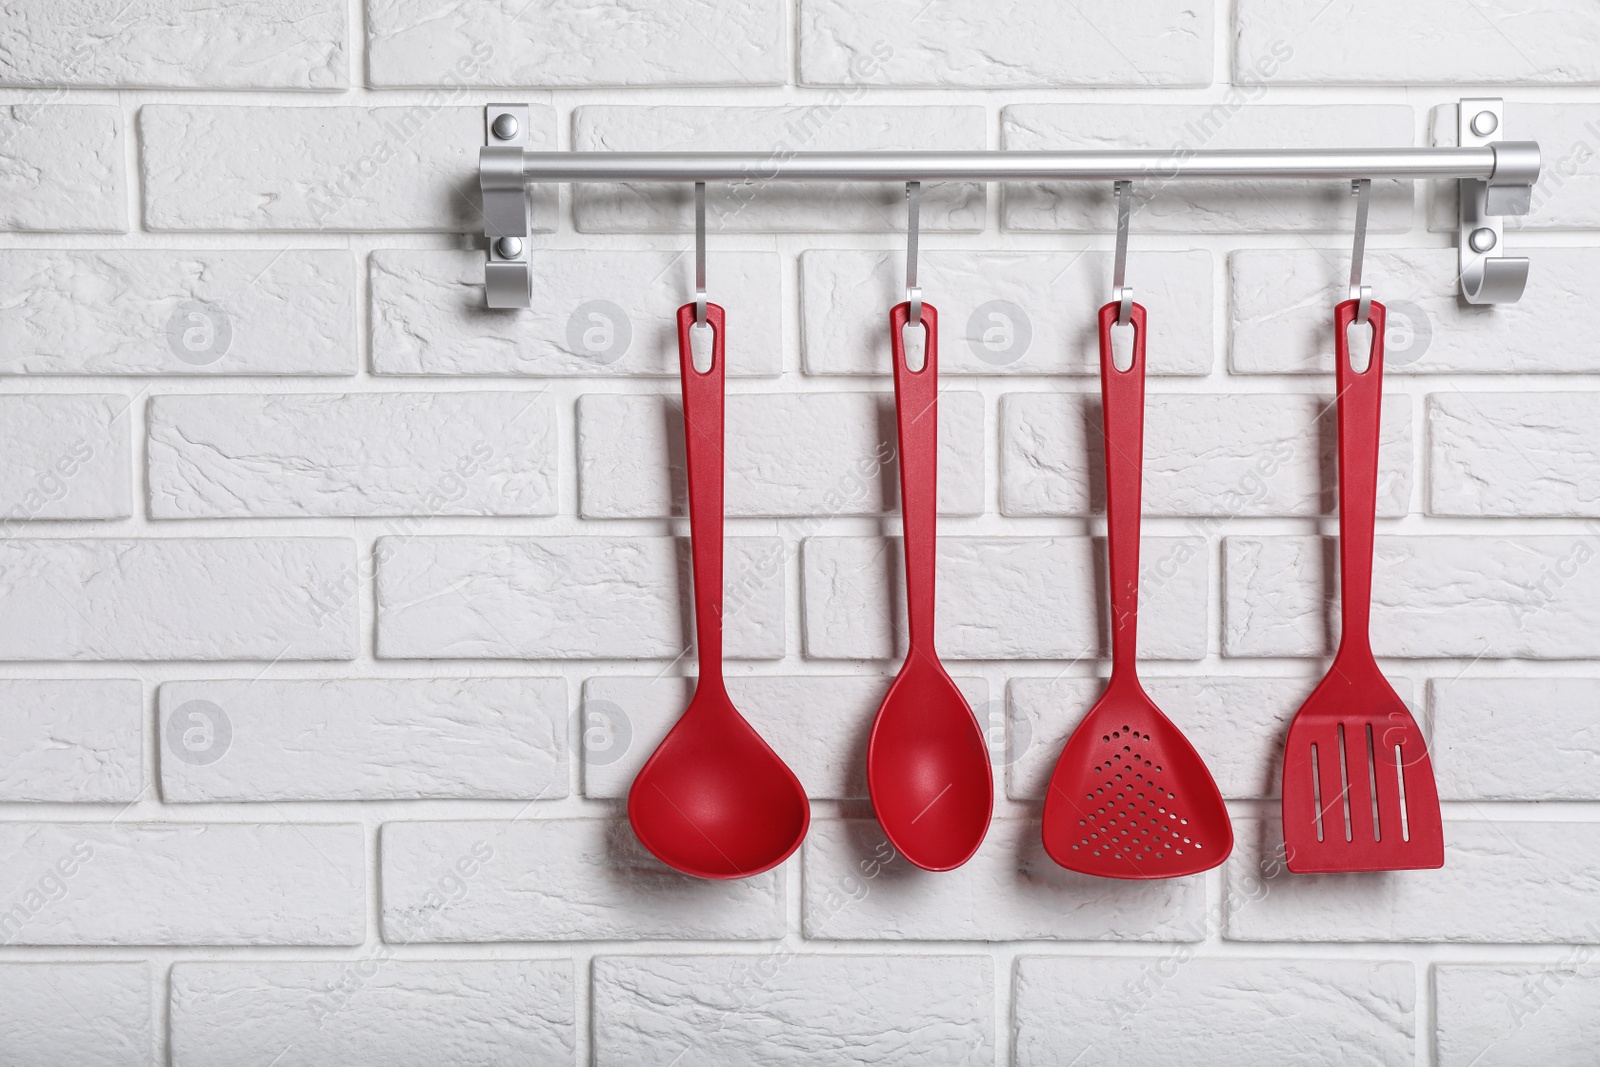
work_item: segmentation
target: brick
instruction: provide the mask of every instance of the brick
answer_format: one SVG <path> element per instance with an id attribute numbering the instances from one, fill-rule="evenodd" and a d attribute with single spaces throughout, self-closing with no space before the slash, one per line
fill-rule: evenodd
<path id="1" fill-rule="evenodd" d="M 1097 104 L 1067 103 L 1007 105 L 1001 114 L 1002 146 L 1009 150 L 1065 150 L 1105 148 L 1176 150 L 1178 154 L 1201 150 L 1259 148 L 1412 147 L 1413 109 L 1403 105 L 1262 105 L 1249 102 L 1251 93 L 1240 98 L 1206 105 Z M 1157 181 L 1136 184 L 1132 226 L 1136 232 L 1347 231 L 1353 220 L 1351 197 L 1332 194 L 1322 183 Z M 1008 230 L 1102 233 L 1115 227 L 1115 202 L 1111 183 L 1008 183 L 1002 203 L 1002 223 Z M 1383 178 L 1372 183 L 1369 227 L 1376 232 L 1404 231 L 1411 223 L 1412 201 L 1411 182 Z M 1139 293 L 1137 275 L 1130 272 L 1129 284 Z"/>
<path id="2" fill-rule="evenodd" d="M 725 509 L 731 516 L 800 516 L 881 515 L 898 507 L 898 467 L 893 394 L 830 393 L 734 394 L 726 403 Z M 676 398 L 630 394 L 586 395 L 579 400 L 579 471 L 581 512 L 587 518 L 650 517 L 687 514 L 681 406 Z M 939 398 L 939 511 L 953 516 L 983 513 L 985 462 L 984 402 L 979 393 L 944 391 Z"/>
<path id="3" fill-rule="evenodd" d="M 1593 950 L 1571 950 L 1558 961 L 1545 963 L 1469 964 L 1434 964 L 1433 982 L 1437 1016 L 1435 1046 L 1438 1067 L 1519 1067 L 1526 1064 L 1580 1063 L 1593 1052 L 1593 1020 L 1600 1015 L 1600 969 L 1593 964 Z"/>
<path id="4" fill-rule="evenodd" d="M 221 6 L 189 1 L 177 4 L 146 0 L 103 7 L 53 4 L 45 0 L 12 0 L 6 11 L 11 33 L 27 43 L 25 47 L 7 47 L 0 56 L 0 85 L 130 88 L 333 90 L 348 85 L 346 9 L 335 0 L 297 0 L 289 5 L 258 0 Z"/>
<path id="5" fill-rule="evenodd" d="M 864 9 L 841 0 L 802 0 L 799 24 L 800 79 L 806 84 L 954 87 L 1068 86 L 1203 86 L 1212 83 L 1213 4 L 1165 0 L 1135 15 L 1132 9 L 1108 7 L 1089 16 L 1076 9 L 1033 0 L 1008 7 L 1006 20 L 996 21 L 982 0 L 962 0 L 939 7 L 936 18 L 921 19 L 927 12 L 914 0 L 897 0 Z"/>
<path id="6" fill-rule="evenodd" d="M 1052 940 L 1197 941 L 1205 937 L 1205 887 L 1203 878 L 1158 879 L 1134 883 L 1112 882 L 1066 871 L 1044 853 L 1036 819 L 996 819 L 976 857 L 957 870 L 934 876 L 924 875 L 896 853 L 874 820 L 814 820 L 805 845 L 803 918 L 806 936 L 813 939 L 975 941 Z"/>
<path id="7" fill-rule="evenodd" d="M 540 392 L 489 392 L 158 396 L 149 406 L 148 481 L 153 518 L 324 516 L 553 515 L 556 511 L 558 452 L 555 404 Z"/>
<path id="8" fill-rule="evenodd" d="M 143 792 L 143 697 L 140 682 L 126 679 L 0 679 L 0 802 L 69 802 L 92 803 L 132 802 Z"/>
<path id="9" fill-rule="evenodd" d="M 987 1067 L 994 1062 L 993 964 L 986 956 L 800 956 L 787 948 L 765 955 L 596 957 L 593 973 L 595 1067 L 623 1067 L 673 1058 L 707 1067 L 796 1067 L 823 1062 L 917 1063 L 950 1067 Z"/>
<path id="10" fill-rule="evenodd" d="M 1600 370 L 1600 353 L 1571 339 L 1600 329 L 1600 313 L 1586 297 L 1585 279 L 1600 270 L 1600 249 L 1551 247 L 1536 250 L 1533 280 L 1519 303 L 1497 304 L 1490 310 L 1462 302 L 1457 285 L 1457 255 L 1454 249 L 1368 249 L 1363 276 L 1387 312 L 1385 376 L 1460 373 L 1584 373 Z M 1230 370 L 1242 374 L 1316 374 L 1332 385 L 1334 372 L 1333 308 L 1348 295 L 1348 250 L 1249 249 L 1232 252 L 1229 258 L 1232 294 Z"/>
<path id="11" fill-rule="evenodd" d="M 0 939 L 15 945 L 356 945 L 364 938 L 365 864 L 361 826 L 353 824 L 276 823 L 146 824 L 0 822 L 0 870 L 10 908 L 0 916 Z"/>
<path id="12" fill-rule="evenodd" d="M 687 541 L 667 537 L 538 537 L 382 537 L 377 547 L 377 645 L 380 658 L 675 659 L 690 646 L 692 627 Z M 730 537 L 725 540 L 724 608 L 725 652 L 731 658 L 776 659 L 784 652 L 784 543 L 775 537 Z"/>
<path id="13" fill-rule="evenodd" d="M 348 375 L 356 373 L 354 265 L 349 252 L 338 250 L 217 251 L 0 249 L 0 290 L 14 295 L 0 309 L 0 374 L 101 375 Z"/>
<path id="14" fill-rule="evenodd" d="M 1427 405 L 1429 461 L 1430 514 L 1461 516 L 1527 516 L 1600 517 L 1600 489 L 1592 475 L 1600 458 L 1600 445 L 1593 440 L 1593 415 L 1600 393 L 1464 393 L 1431 393 Z"/>
<path id="15" fill-rule="evenodd" d="M 7 588 L 8 611 L 0 618 L 0 660 L 269 660 L 350 659 L 357 655 L 358 589 L 353 541 L 342 538 L 9 540 L 0 543 L 0 579 Z"/>
<path id="16" fill-rule="evenodd" d="M 1560 536 L 1378 536 L 1374 558 L 1372 642 L 1376 655 L 1404 658 L 1446 657 L 1559 659 L 1600 656 L 1600 618 L 1590 618 L 1600 600 L 1600 569 L 1587 565 L 1600 554 L 1600 540 L 1589 532 Z M 1320 656 L 1331 652 L 1337 640 L 1336 539 L 1285 537 L 1225 539 L 1223 652 L 1230 656 Z"/>
<path id="17" fill-rule="evenodd" d="M 1336 410 L 1332 396 L 1275 394 L 1148 394 L 1146 401 L 1143 508 L 1146 515 L 1207 517 L 1225 521 L 1246 516 L 1313 516 L 1333 513 L 1336 499 Z M 1046 392 L 1005 394 L 1001 406 L 1001 513 L 1008 515 L 1084 515 L 1104 511 L 1104 453 L 1098 394 Z M 1395 517 L 1407 513 L 1411 486 L 1411 398 L 1401 395 L 1384 398 L 1378 513 Z M 1196 532 L 1214 532 L 1222 523 L 1196 524 Z"/>
<path id="18" fill-rule="evenodd" d="M 429 102 L 407 107 L 203 106 L 148 104 L 139 109 L 145 225 L 153 230 L 227 230 L 264 231 L 322 230 L 483 232 L 477 162 L 484 135 L 482 107 Z M 549 107 L 530 108 L 529 149 L 555 148 L 555 115 Z M 554 228 L 554 191 L 534 192 L 532 227 L 541 232 Z"/>
<path id="19" fill-rule="evenodd" d="M 160 689 L 162 797 L 167 803 L 462 798 L 554 799 L 568 794 L 566 682 L 556 678 L 459 678 L 291 680 L 257 679 L 164 682 Z"/>
<path id="20" fill-rule="evenodd" d="M 494 960 L 398 961 L 381 947 L 354 960 L 309 962 L 181 962 L 171 969 L 171 1063 L 176 1067 L 275 1063 L 279 1067 L 337 1063 L 351 1067 L 470 1062 L 488 1067 L 572 1062 L 575 1056 L 574 969 L 570 960 Z"/>
<path id="21" fill-rule="evenodd" d="M 705 5 L 655 4 L 630 0 L 600 8 L 547 5 L 477 5 L 445 11 L 433 0 L 381 0 L 368 6 L 369 73 L 373 86 L 548 86 L 783 85 L 788 71 L 786 10 L 781 0 L 720 0 Z"/>
<path id="22" fill-rule="evenodd" d="M 475 252 L 383 249 L 370 256 L 373 371 L 379 374 L 414 375 L 470 374 L 613 377 L 678 377 L 679 363 L 675 325 L 677 308 L 693 299 L 693 260 L 683 252 L 533 248 L 529 254 L 535 289 L 531 308 L 513 313 L 484 313 L 483 255 Z M 781 321 L 780 261 L 774 252 L 713 252 L 707 256 L 712 300 L 725 307 L 728 377 L 775 377 L 782 369 L 782 343 L 772 325 Z"/>
<path id="23" fill-rule="evenodd" d="M 1592 875 L 1600 849 L 1600 826 L 1588 823 L 1445 821 L 1446 856 L 1443 869 L 1361 877 L 1337 874 L 1293 875 L 1273 855 L 1282 845 L 1281 829 L 1273 822 L 1235 821 L 1236 848 L 1227 865 L 1227 938 L 1235 941 L 1552 943 L 1596 941 Z"/>
<path id="24" fill-rule="evenodd" d="M 1600 679 L 1523 677 L 1519 678 L 1434 678 L 1428 684 L 1432 758 L 1441 798 L 1461 800 L 1600 800 L 1600 737 L 1595 730 L 1593 711 L 1600 699 Z"/>
<path id="25" fill-rule="evenodd" d="M 1532 210 L 1526 215 L 1505 217 L 1503 221 L 1508 230 L 1600 229 L 1600 104 L 1590 102 L 1536 103 L 1513 101 L 1505 105 L 1502 137 L 1514 140 L 1532 140 L 1541 144 L 1543 165 L 1532 195 Z M 1429 214 L 1429 229 L 1454 231 L 1458 224 L 1458 187 L 1456 182 L 1437 182 Z M 1432 143 L 1441 147 L 1457 144 L 1457 105 L 1443 105 L 1432 110 Z M 1581 285 L 1580 279 L 1558 279 L 1543 267 L 1548 249 L 1535 251 L 1534 282 Z M 1582 49 L 1591 67 L 1596 63 L 1588 43 L 1566 42 Z M 1592 25 L 1597 19 L 1591 8 L 1582 7 L 1583 15 Z M 1511 246 L 1506 254 L 1527 254 Z M 1541 285 L 1529 284 L 1530 296 Z M 1540 51 L 1549 54 L 1549 42 Z"/>
<path id="26" fill-rule="evenodd" d="M 117 106 L 65 104 L 49 99 L 0 106 L 0 231 L 125 232 L 128 228 L 126 184 L 121 110 Z M 10 53 L 30 54 L 35 50 L 31 44 L 21 49 L 6 49 Z"/>
<path id="27" fill-rule="evenodd" d="M 892 680 L 885 676 L 732 676 L 725 685 L 736 707 L 793 770 L 813 799 L 865 799 L 868 795 L 863 757 L 873 720 Z M 692 678 L 654 677 L 595 677 L 585 681 L 581 713 L 585 797 L 617 800 L 626 797 L 635 776 L 687 707 L 694 688 Z M 992 729 L 991 742 L 997 744 L 1005 722 L 1000 717 L 991 723 L 987 683 L 978 677 L 954 679 L 982 724 Z"/>
<path id="28" fill-rule="evenodd" d="M 1098 309 L 1106 300 L 1113 259 L 1108 251 L 1017 252 L 936 250 L 919 253 L 919 278 L 928 301 L 940 310 L 940 373 L 967 375 L 1099 375 L 1098 345 L 1093 325 Z M 892 374 L 888 309 L 903 299 L 903 251 L 807 250 L 801 257 L 804 369 L 814 375 Z M 1204 375 L 1212 368 L 1212 258 L 1207 250 L 1172 252 L 1135 251 L 1132 270 L 1140 282 L 1139 299 L 1155 310 L 1149 318 L 1148 361 L 1150 374 Z"/>
<path id="29" fill-rule="evenodd" d="M 0 1055 L 13 1064 L 71 1063 L 76 1067 L 152 1067 L 156 1064 L 151 1009 L 151 977 L 149 964 L 142 961 L 92 963 L 72 962 L 0 964 Z"/>
<path id="30" fill-rule="evenodd" d="M 592 818 L 457 822 L 391 822 L 383 827 L 381 853 L 384 940 L 393 943 L 677 939 L 774 939 L 784 934 L 783 883 L 776 872 L 732 881 L 701 880 L 674 872 L 646 853 L 624 821 Z"/>
<path id="31" fill-rule="evenodd" d="M 1377 0 L 1355 0 L 1342 6 L 1333 19 L 1324 19 L 1320 0 L 1273 3 L 1268 0 L 1241 0 L 1235 11 L 1234 58 L 1235 80 L 1250 69 L 1258 56 L 1286 51 L 1290 53 L 1271 80 L 1285 85 L 1387 85 L 1454 84 L 1469 85 L 1600 84 L 1600 14 L 1586 5 L 1514 3 L 1483 10 L 1467 0 L 1434 0 L 1408 5 L 1401 13 Z M 1383 33 L 1371 33 L 1373 24 L 1382 21 Z"/>
<path id="32" fill-rule="evenodd" d="M 1014 1063 L 1019 1067 L 1078 1062 L 1117 1067 L 1156 1063 L 1225 1063 L 1239 1067 L 1264 1067 L 1291 1062 L 1410 1066 L 1415 1060 L 1415 979 L 1411 963 L 1346 960 L 1195 959 L 1182 951 L 1162 957 L 1019 957 L 1016 962 L 1013 1004 Z"/>
<path id="33" fill-rule="evenodd" d="M 58 519 L 112 519 L 129 517 L 131 480 L 129 398 L 118 395 L 62 394 L 0 395 L 0 442 L 7 455 L 7 463 L 0 471 L 0 528 L 13 533 L 17 521 Z"/>
<path id="34" fill-rule="evenodd" d="M 785 107 L 586 105 L 574 109 L 573 146 L 575 150 L 646 151 L 753 151 L 776 163 L 799 151 L 980 150 L 988 147 L 984 110 L 978 106 L 902 106 L 846 105 L 831 99 L 811 105 Z M 711 183 L 707 189 L 707 229 L 726 232 L 883 232 L 904 229 L 904 190 L 893 183 L 769 183 L 757 172 L 741 183 Z M 596 183 L 574 188 L 573 215 L 580 232 L 693 232 L 693 198 L 684 187 Z M 921 201 L 921 227 L 930 231 L 978 231 L 984 226 L 985 196 L 983 183 L 947 182 L 926 186 Z"/>
<path id="35" fill-rule="evenodd" d="M 944 538 L 939 541 L 937 639 L 941 655 L 948 659 L 1077 659 L 1107 654 L 1100 578 L 1104 546 L 1089 538 Z M 824 659 L 892 659 L 904 651 L 903 570 L 897 539 L 856 537 L 808 538 L 803 555 L 805 643 L 808 656 Z M 1207 546 L 1200 538 L 1147 537 L 1143 538 L 1141 654 L 1151 659 L 1199 659 L 1206 651 Z"/>

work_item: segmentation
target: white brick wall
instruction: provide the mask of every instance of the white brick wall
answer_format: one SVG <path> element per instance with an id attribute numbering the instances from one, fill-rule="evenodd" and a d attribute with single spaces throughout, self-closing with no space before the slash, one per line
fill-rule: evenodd
<path id="1" fill-rule="evenodd" d="M 1590 0 L 1264 0 L 985 4 L 971 0 L 621 0 L 598 7 L 538 0 L 0 2 L 0 1063 L 26 1065 L 738 1065 L 1341 1064 L 1456 1067 L 1588 1063 L 1600 998 L 1600 608 L 1600 300 L 1600 17 Z M 1038 846 L 1039 799 L 1061 744 L 1101 691 L 1108 664 L 1095 310 L 1109 295 L 1110 186 L 934 183 L 924 187 L 921 285 L 941 314 L 939 646 L 987 733 L 998 788 L 994 828 L 968 866 L 929 876 L 896 856 L 870 816 L 863 757 L 873 716 L 904 643 L 887 309 L 902 298 L 904 191 L 891 184 L 711 186 L 709 293 L 729 314 L 727 645 L 730 694 L 806 785 L 815 816 L 806 846 L 778 871 L 734 884 L 683 879 L 641 851 L 622 815 L 628 784 L 688 700 L 694 666 L 673 312 L 693 295 L 688 189 L 615 185 L 532 192 L 534 307 L 485 310 L 476 165 L 485 102 L 528 103 L 534 148 L 803 150 L 1454 144 L 1457 95 L 1504 94 L 1507 136 L 1540 140 L 1546 169 L 1528 217 L 1508 220 L 1508 251 L 1534 260 L 1520 304 L 1475 308 L 1455 291 L 1455 190 L 1446 182 L 1377 182 L 1365 278 L 1390 311 L 1373 624 L 1386 673 L 1429 731 L 1447 824 L 1443 871 L 1351 877 L 1287 875 L 1275 823 L 1283 731 L 1338 641 L 1330 307 L 1346 286 L 1352 199 L 1336 182 L 1138 186 L 1128 278 L 1150 315 L 1141 641 L 1148 692 L 1205 754 L 1236 820 L 1237 854 L 1216 874 L 1168 882 L 1112 883 L 1065 873 Z"/>

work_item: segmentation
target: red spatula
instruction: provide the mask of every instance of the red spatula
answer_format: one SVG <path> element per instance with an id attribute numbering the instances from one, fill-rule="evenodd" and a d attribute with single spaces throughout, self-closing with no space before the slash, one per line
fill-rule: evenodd
<path id="1" fill-rule="evenodd" d="M 1043 839 L 1046 852 L 1062 867 L 1087 874 L 1128 879 L 1152 879 L 1194 874 L 1219 865 L 1231 851 L 1233 837 L 1227 809 L 1209 771 L 1186 737 L 1152 702 L 1137 679 L 1136 656 L 1144 398 L 1146 309 L 1133 302 L 1129 317 L 1135 333 L 1129 370 L 1117 370 L 1112 354 L 1111 329 L 1122 305 L 1115 301 L 1100 308 L 1099 325 L 1112 619 L 1113 669 L 1107 689 L 1070 737 L 1051 777 L 1043 814 Z"/>
<path id="2" fill-rule="evenodd" d="M 1287 736 L 1282 789 L 1282 809 L 1287 868 L 1296 873 L 1440 868 L 1444 861 L 1441 813 L 1428 750 L 1416 721 L 1381 673 L 1370 646 L 1369 625 L 1380 425 L 1385 309 L 1381 303 L 1370 302 L 1371 356 L 1366 370 L 1357 372 L 1351 364 L 1347 331 L 1357 314 L 1357 299 L 1339 303 L 1335 312 L 1341 605 L 1341 637 L 1331 669 L 1294 717 Z"/>

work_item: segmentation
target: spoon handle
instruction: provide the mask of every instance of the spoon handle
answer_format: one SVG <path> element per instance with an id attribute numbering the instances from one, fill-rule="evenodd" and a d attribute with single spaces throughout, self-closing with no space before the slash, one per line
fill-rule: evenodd
<path id="1" fill-rule="evenodd" d="M 1338 444 L 1338 498 L 1340 543 L 1341 621 L 1340 653 L 1370 653 L 1369 625 L 1381 416 L 1382 381 L 1386 308 L 1376 301 L 1370 303 L 1369 321 L 1372 334 L 1370 357 L 1366 370 L 1357 372 L 1350 359 L 1348 328 L 1355 319 L 1358 301 L 1350 300 L 1336 305 L 1335 326 Z"/>
<path id="2" fill-rule="evenodd" d="M 907 363 L 904 331 L 909 319 L 909 303 L 903 302 L 891 308 L 890 319 L 894 369 L 906 587 L 910 648 L 932 654 L 934 643 L 937 495 L 937 309 L 923 302 L 921 312 L 924 334 L 924 361 L 920 370 L 913 371 Z"/>
<path id="3" fill-rule="evenodd" d="M 1137 654 L 1137 638 L 1145 378 L 1146 308 L 1133 302 L 1130 317 L 1133 333 L 1132 358 L 1128 370 L 1116 369 L 1111 334 L 1122 304 L 1116 300 L 1100 308 L 1098 325 L 1101 371 L 1102 417 L 1105 454 L 1113 666 L 1113 678 L 1126 672 L 1128 678 L 1134 677 Z"/>
<path id="4" fill-rule="evenodd" d="M 691 539 L 696 633 L 700 685 L 710 681 L 721 683 L 722 659 L 725 377 L 724 350 L 724 309 L 716 304 L 706 303 L 705 319 L 712 332 L 712 365 L 704 374 L 695 368 L 690 334 L 695 322 L 696 306 L 693 302 L 679 307 L 677 319 Z"/>

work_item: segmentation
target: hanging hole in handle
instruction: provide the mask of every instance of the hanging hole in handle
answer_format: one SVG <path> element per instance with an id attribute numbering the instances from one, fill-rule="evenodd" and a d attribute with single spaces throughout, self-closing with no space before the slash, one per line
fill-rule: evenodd
<path id="1" fill-rule="evenodd" d="M 1351 368 L 1356 374 L 1364 373 L 1369 369 L 1375 340 L 1372 321 L 1369 317 L 1367 324 L 1351 321 L 1346 330 L 1346 340 Z"/>
<path id="2" fill-rule="evenodd" d="M 1125 372 L 1131 369 L 1133 365 L 1134 344 L 1136 336 L 1136 326 L 1131 322 L 1124 324 L 1113 321 L 1110 330 L 1113 366 L 1120 372 Z"/>
<path id="3" fill-rule="evenodd" d="M 714 340 L 715 342 L 714 328 L 709 321 L 704 324 L 690 324 L 689 335 L 693 367 L 697 373 L 704 374 L 709 373 L 713 368 Z"/>
<path id="4" fill-rule="evenodd" d="M 901 338 L 904 351 L 907 369 L 915 373 L 923 371 L 926 361 L 926 322 L 917 323 L 908 321 L 902 328 Z"/>

